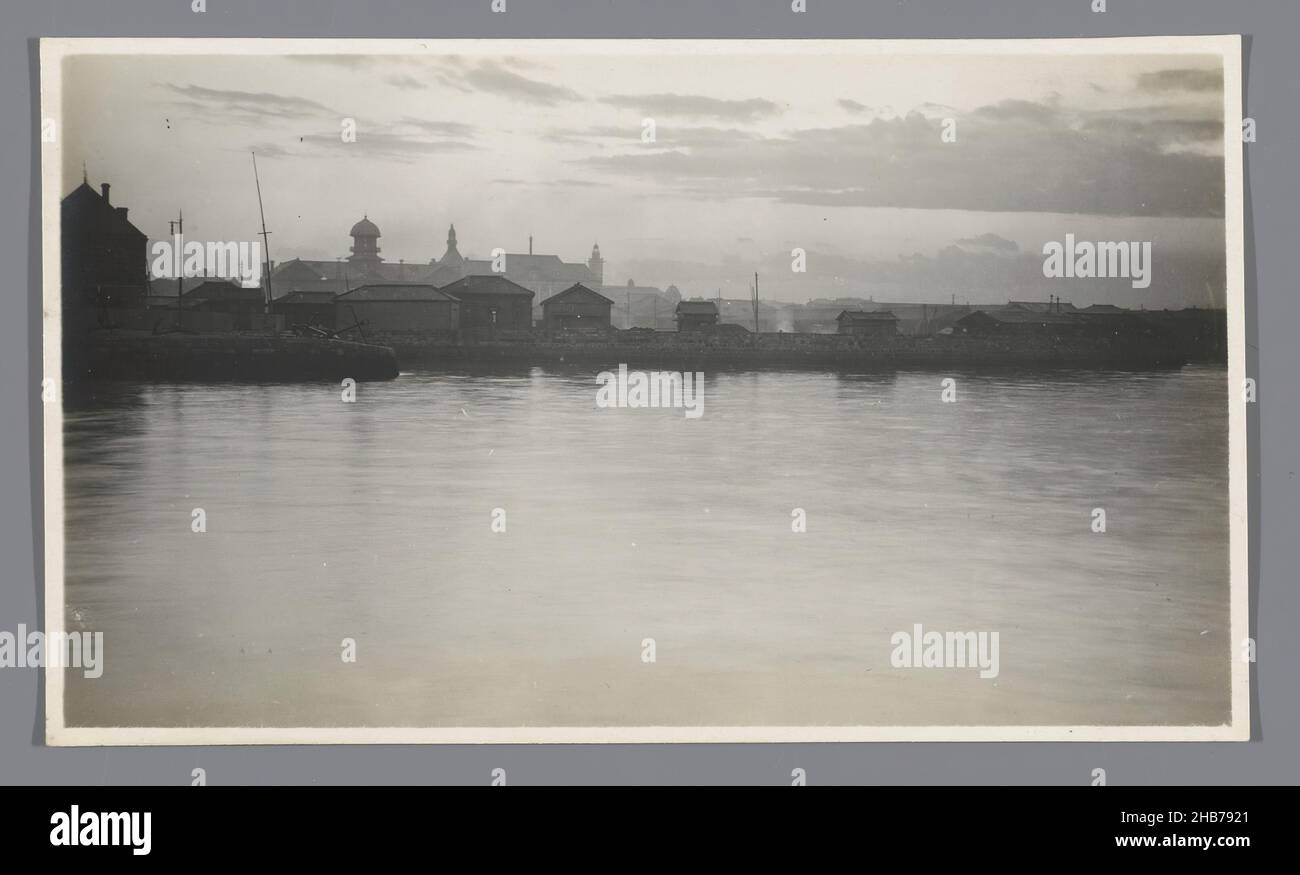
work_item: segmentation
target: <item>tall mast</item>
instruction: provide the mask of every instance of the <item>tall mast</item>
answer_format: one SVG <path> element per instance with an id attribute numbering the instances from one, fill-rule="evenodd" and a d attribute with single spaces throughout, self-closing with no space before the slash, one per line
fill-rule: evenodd
<path id="1" fill-rule="evenodd" d="M 257 169 L 255 152 L 251 152 L 258 200 L 264 248 L 266 281 L 266 289 L 265 308 L 268 315 L 272 312 L 271 304 L 272 298 L 271 269 L 270 265 L 268 231 L 266 227 L 260 185 L 260 180 Z"/>

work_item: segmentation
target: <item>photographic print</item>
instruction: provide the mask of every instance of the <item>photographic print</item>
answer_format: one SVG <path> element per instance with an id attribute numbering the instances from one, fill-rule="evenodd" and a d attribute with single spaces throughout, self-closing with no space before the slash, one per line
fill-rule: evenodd
<path id="1" fill-rule="evenodd" d="M 1240 37 L 1212 36 L 1075 40 L 41 40 L 46 628 L 13 635 L 6 659 L 45 659 L 48 744 L 1070 740 L 1243 740 L 1249 737 L 1246 528 L 1243 213 Z"/>

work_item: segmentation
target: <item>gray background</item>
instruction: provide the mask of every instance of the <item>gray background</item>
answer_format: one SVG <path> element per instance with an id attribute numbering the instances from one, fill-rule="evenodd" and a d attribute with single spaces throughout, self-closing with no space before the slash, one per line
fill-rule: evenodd
<path id="1" fill-rule="evenodd" d="M 1300 610 L 1296 417 L 1300 308 L 1294 289 L 1300 185 L 1296 161 L 1300 114 L 1300 5 L 1291 0 L 1109 0 L 1107 13 L 1092 13 L 1090 0 L 808 0 L 809 12 L 791 14 L 788 0 L 566 0 L 509 0 L 506 15 L 489 13 L 489 0 L 346 0 L 209 0 L 206 14 L 193 14 L 189 0 L 57 0 L 20 6 L 8 0 L 0 14 L 0 106 L 6 130 L 0 161 L 0 260 L 15 270 L 2 296 L 12 305 L 0 320 L 0 493 L 0 630 L 42 622 L 40 353 L 41 319 L 37 38 L 42 36 L 307 37 L 581 37 L 851 38 L 1065 37 L 1242 33 L 1246 41 L 1245 113 L 1258 121 L 1258 141 L 1246 150 L 1247 373 L 1259 379 L 1260 401 L 1249 409 L 1252 632 L 1259 644 L 1252 682 L 1254 741 L 1237 744 L 970 744 L 300 747 L 254 748 L 51 749 L 40 744 L 44 700 L 37 670 L 0 668 L 0 783 L 188 784 L 193 767 L 204 767 L 210 784 L 353 783 L 489 783 L 492 768 L 506 768 L 509 783 L 693 783 L 788 784 L 793 767 L 806 769 L 809 783 L 1088 784 L 1092 768 L 1105 767 L 1110 785 L 1300 783 L 1300 670 Z"/>

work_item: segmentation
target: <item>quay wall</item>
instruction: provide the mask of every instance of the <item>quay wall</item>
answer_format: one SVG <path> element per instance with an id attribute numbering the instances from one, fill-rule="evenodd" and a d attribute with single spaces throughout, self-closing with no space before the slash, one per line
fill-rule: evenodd
<path id="1" fill-rule="evenodd" d="M 540 337 L 528 342 L 393 342 L 401 366 L 425 363 L 472 361 L 524 362 L 541 365 L 574 362 L 614 365 L 669 367 L 682 370 L 708 366 L 735 366 L 927 368 L 994 367 L 1127 368 L 1180 367 L 1190 358 L 1174 344 L 1143 339 L 1055 337 L 988 338 L 965 336 L 898 337 L 883 339 L 807 334 L 766 334 L 744 337 L 694 337 L 665 333 L 640 338 L 548 339 Z"/>
<path id="2" fill-rule="evenodd" d="M 195 334 L 153 334 L 148 332 L 96 331 L 86 336 L 83 344 L 65 344 L 64 379 L 73 382 L 97 379 L 126 379 L 262 382 L 293 381 L 340 381 L 348 376 L 360 382 L 392 379 L 397 376 L 397 359 L 391 348 L 347 341 L 252 333 Z"/>

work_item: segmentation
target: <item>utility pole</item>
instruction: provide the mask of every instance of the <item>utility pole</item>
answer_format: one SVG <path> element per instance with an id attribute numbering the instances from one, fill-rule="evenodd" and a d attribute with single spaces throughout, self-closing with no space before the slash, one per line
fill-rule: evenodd
<path id="1" fill-rule="evenodd" d="M 754 275 L 753 300 L 753 308 L 756 340 L 760 329 L 759 324 L 759 276 L 756 271 Z"/>
<path id="2" fill-rule="evenodd" d="M 183 297 L 183 277 L 184 273 L 183 266 L 183 210 L 178 210 L 178 219 L 169 221 L 169 233 L 172 237 L 174 265 L 177 269 L 178 296 L 177 305 L 177 329 L 181 328 Z"/>

